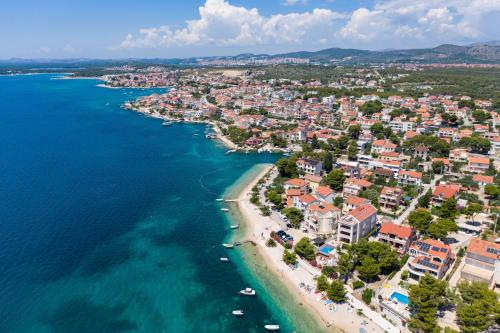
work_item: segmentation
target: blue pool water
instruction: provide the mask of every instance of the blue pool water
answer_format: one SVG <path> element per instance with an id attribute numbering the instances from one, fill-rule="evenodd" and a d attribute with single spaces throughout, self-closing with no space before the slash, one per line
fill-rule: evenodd
<path id="1" fill-rule="evenodd" d="M 407 305 L 409 304 L 409 300 L 408 296 L 405 295 L 398 292 L 393 292 L 390 298 L 391 299 L 395 299 L 399 302 L 403 304 Z"/>
<path id="2" fill-rule="evenodd" d="M 323 254 L 328 255 L 333 251 L 334 251 L 334 247 L 327 245 L 326 245 L 322 247 L 318 250 Z"/>

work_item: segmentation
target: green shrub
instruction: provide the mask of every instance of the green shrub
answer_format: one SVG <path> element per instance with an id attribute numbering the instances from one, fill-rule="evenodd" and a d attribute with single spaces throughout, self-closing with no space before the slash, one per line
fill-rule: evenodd
<path id="1" fill-rule="evenodd" d="M 353 289 L 359 289 L 364 287 L 365 285 L 362 281 L 358 280 L 357 280 L 355 281 L 354 281 L 352 285 Z"/>

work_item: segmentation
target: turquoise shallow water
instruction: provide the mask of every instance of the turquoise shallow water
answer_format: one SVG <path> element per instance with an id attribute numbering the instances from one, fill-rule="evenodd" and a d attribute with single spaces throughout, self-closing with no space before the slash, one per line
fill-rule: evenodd
<path id="1" fill-rule="evenodd" d="M 164 128 L 160 121 L 118 108 L 122 102 L 152 90 L 106 89 L 97 87 L 95 80 L 54 80 L 52 75 L 28 76 L 0 77 L 0 332 L 262 332 L 264 323 L 278 323 L 289 333 L 297 326 L 281 309 L 279 298 L 271 297 L 265 288 L 266 280 L 252 273 L 244 263 L 244 255 L 239 250 L 231 252 L 232 263 L 221 263 L 218 258 L 227 254 L 220 245 L 230 233 L 227 219 L 215 200 L 245 172 L 260 163 L 273 162 L 278 156 L 260 154 L 234 154 L 226 157 L 224 147 L 204 138 L 204 125 L 179 124 Z M 236 292 L 247 286 L 255 287 L 260 294 L 254 298 L 241 298 Z M 233 318 L 230 313 L 235 308 L 243 308 L 247 314 L 244 318 Z"/>

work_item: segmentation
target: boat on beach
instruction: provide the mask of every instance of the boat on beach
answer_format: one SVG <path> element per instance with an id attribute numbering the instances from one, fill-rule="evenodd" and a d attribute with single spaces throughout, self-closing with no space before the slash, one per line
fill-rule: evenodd
<path id="1" fill-rule="evenodd" d="M 245 288 L 245 289 L 240 291 L 239 293 L 242 295 L 249 296 L 254 296 L 256 295 L 256 291 L 251 288 L 247 288 L 249 287 Z"/>
<path id="2" fill-rule="evenodd" d="M 230 249 L 234 248 L 234 245 L 233 244 L 225 243 L 221 245 L 224 247 Z"/>
<path id="3" fill-rule="evenodd" d="M 231 312 L 233 313 L 232 314 L 235 316 L 243 316 L 244 314 L 243 310 L 235 310 Z"/>
<path id="4" fill-rule="evenodd" d="M 264 328 L 269 331 L 278 331 L 280 330 L 280 326 L 278 325 L 264 325 Z"/>
<path id="5" fill-rule="evenodd" d="M 229 258 L 225 257 L 221 257 L 220 260 L 220 261 L 227 262 L 229 261 Z"/>

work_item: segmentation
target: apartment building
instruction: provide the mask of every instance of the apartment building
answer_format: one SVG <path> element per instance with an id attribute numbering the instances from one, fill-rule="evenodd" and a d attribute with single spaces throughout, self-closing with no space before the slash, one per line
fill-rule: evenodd
<path id="1" fill-rule="evenodd" d="M 366 236 L 375 228 L 377 219 L 377 209 L 370 204 L 367 204 L 356 208 L 346 215 L 341 218 L 338 223 L 338 227 L 337 238 L 339 242 L 344 242 L 349 244 L 358 242 L 361 239 Z"/>
<path id="2" fill-rule="evenodd" d="M 415 242 L 410 246 L 409 253 L 411 257 L 408 266 L 410 277 L 416 280 L 425 275 L 428 274 L 435 278 L 439 279 L 443 278 L 454 259 L 454 256 L 449 246 L 439 241 L 429 239 L 425 240 L 420 240 Z"/>
<path id="3" fill-rule="evenodd" d="M 409 249 L 411 245 L 416 239 L 416 233 L 414 229 L 410 227 L 395 224 L 393 223 L 387 222 L 382 224 L 378 236 L 378 241 L 389 244 L 396 251 L 401 254 L 405 254 Z"/>
<path id="4" fill-rule="evenodd" d="M 500 245 L 495 243 L 482 240 L 478 238 L 474 238 L 470 242 L 467 248 L 465 259 L 465 264 L 461 271 L 461 279 L 472 281 L 478 281 L 487 283 L 491 287 L 496 287 L 500 283 L 500 279 L 498 279 L 498 275 L 500 274 Z M 497 279 L 494 278 L 497 274 Z"/>

